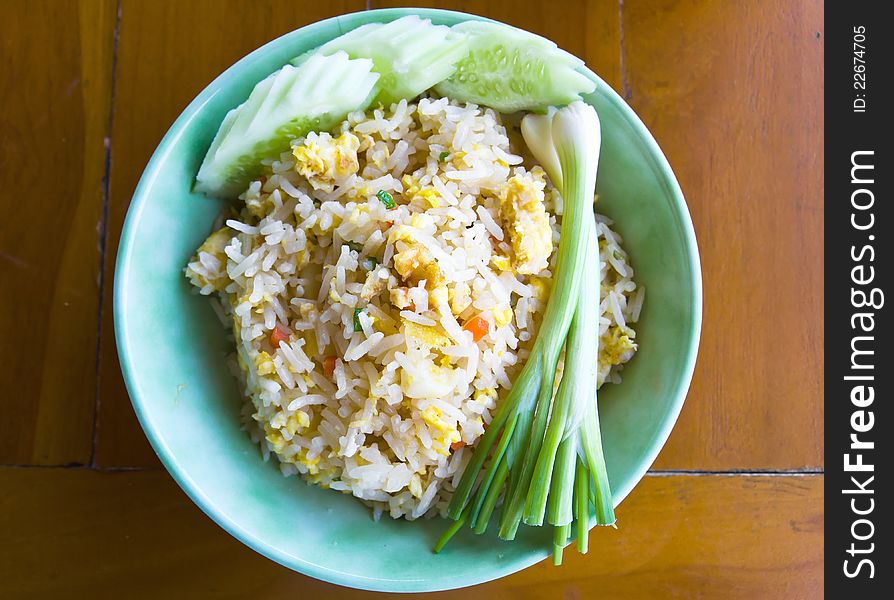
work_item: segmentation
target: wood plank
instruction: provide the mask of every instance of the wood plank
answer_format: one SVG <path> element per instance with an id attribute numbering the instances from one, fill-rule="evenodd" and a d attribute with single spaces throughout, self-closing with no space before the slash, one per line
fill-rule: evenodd
<path id="1" fill-rule="evenodd" d="M 705 296 L 703 334 L 694 383 L 680 420 L 656 467 L 672 469 L 702 469 L 819 467 L 823 464 L 823 167 L 823 7 L 821 2 L 739 2 L 654 0 L 646 3 L 625 2 L 623 16 L 625 77 L 632 104 L 659 141 L 677 173 L 692 213 L 701 253 Z"/>
<path id="2" fill-rule="evenodd" d="M 238 59 L 267 42 L 293 29 L 335 15 L 365 9 L 364 0 L 331 1 L 319 3 L 279 0 L 247 4 L 241 0 L 207 0 L 184 2 L 173 0 L 146 2 L 122 0 L 115 119 L 113 127 L 108 253 L 104 268 L 108 282 L 113 278 L 115 255 L 125 214 L 138 179 L 156 145 L 181 111 L 210 81 Z M 158 465 L 157 460 L 136 420 L 119 371 L 111 310 L 104 313 L 100 377 L 100 409 L 98 422 L 96 462 L 101 465 Z M 105 297 L 106 305 L 111 306 L 112 285 L 108 285 Z"/>
<path id="3" fill-rule="evenodd" d="M 4 293 L 0 299 L 0 363 L 0 464 L 47 464 L 88 463 L 91 455 L 95 401 L 97 323 L 98 316 L 100 251 L 98 231 L 103 210 L 104 140 L 108 131 L 115 18 L 115 0 L 5 3 L 0 26 L 0 131 L 0 201 L 5 213 L 0 225 L 0 277 Z"/>
<path id="4" fill-rule="evenodd" d="M 0 469 L 0 531 L 4 531 L 4 544 L 0 545 L 0 597 L 118 597 L 124 589 L 128 598 L 166 598 L 173 589 L 183 598 L 239 597 L 360 599 L 386 597 L 325 584 L 297 574 L 261 557 L 225 533 L 194 506 L 166 473 L 155 471 L 106 473 L 80 469 Z M 817 598 L 823 591 L 823 476 L 655 476 L 646 478 L 619 509 L 619 529 L 593 531 L 588 556 L 567 551 L 565 565 L 556 569 L 546 561 L 513 576 L 462 591 L 420 597 L 474 600 L 552 600 L 558 597 L 631 599 L 665 597 L 708 598 Z"/>
<path id="5" fill-rule="evenodd" d="M 412 3 L 415 6 L 446 9 L 475 14 L 501 21 L 541 35 L 555 42 L 561 47 L 585 60 L 589 66 L 616 90 L 621 90 L 620 61 L 620 13 L 618 0 L 569 0 L 558 4 L 536 0 L 489 0 L 485 2 L 473 0 L 423 0 Z M 396 0 L 373 0 L 370 8 L 386 8 L 407 6 Z"/>

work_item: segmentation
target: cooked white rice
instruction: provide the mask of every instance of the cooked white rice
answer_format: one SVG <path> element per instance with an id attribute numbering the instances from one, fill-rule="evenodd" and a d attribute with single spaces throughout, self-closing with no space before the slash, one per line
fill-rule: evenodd
<path id="1" fill-rule="evenodd" d="M 245 385 L 245 426 L 266 457 L 273 452 L 284 475 L 301 473 L 307 481 L 353 495 L 396 518 L 443 514 L 468 456 L 527 355 L 548 296 L 560 224 L 561 199 L 538 167 L 522 155 L 515 128 L 506 128 L 493 110 L 423 97 L 417 104 L 399 103 L 389 111 L 349 114 L 338 135 L 312 134 L 293 143 L 293 151 L 270 163 L 268 174 L 243 193 L 244 207 L 207 239 L 185 271 L 202 294 L 216 294 L 221 300 L 220 314 L 235 333 L 240 377 Z M 599 383 L 620 381 L 618 371 L 636 350 L 631 324 L 636 322 L 644 299 L 621 243 L 608 218 L 598 217 L 602 270 Z M 477 343 L 463 326 L 477 317 L 489 330 Z M 377 194 L 386 191 L 397 205 L 391 211 Z"/>

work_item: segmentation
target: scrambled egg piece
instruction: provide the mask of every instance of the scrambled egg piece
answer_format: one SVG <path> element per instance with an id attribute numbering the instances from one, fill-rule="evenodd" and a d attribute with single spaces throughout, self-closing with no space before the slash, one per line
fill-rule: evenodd
<path id="1" fill-rule="evenodd" d="M 462 313 L 472 304 L 471 289 L 467 283 L 463 282 L 459 282 L 449 289 L 448 295 L 451 312 L 457 317 Z"/>
<path id="2" fill-rule="evenodd" d="M 408 197 L 413 197 L 420 189 L 418 181 L 416 178 L 409 174 L 402 175 L 401 181 L 404 187 L 403 194 Z"/>
<path id="3" fill-rule="evenodd" d="M 530 285 L 533 289 L 534 293 L 534 298 L 542 302 L 547 300 L 550 290 L 550 283 L 547 279 L 539 277 L 532 277 L 530 281 Z"/>
<path id="4" fill-rule="evenodd" d="M 444 347 L 451 345 L 451 340 L 436 327 L 421 325 L 407 320 L 403 320 L 404 334 L 408 342 L 415 342 L 419 347 L 436 348 Z"/>
<path id="5" fill-rule="evenodd" d="M 347 217 L 347 223 L 361 229 L 366 226 L 372 221 L 369 212 L 369 206 L 365 204 L 356 204 Z"/>
<path id="6" fill-rule="evenodd" d="M 298 313 L 302 320 L 306 320 L 310 319 L 315 310 L 315 305 L 311 302 L 301 302 L 298 306 Z"/>
<path id="7" fill-rule="evenodd" d="M 429 302 L 431 306 L 442 312 L 443 307 L 448 306 L 449 292 L 448 286 L 444 284 L 440 284 L 430 291 L 429 298 Z"/>
<path id="8" fill-rule="evenodd" d="M 341 303 L 342 299 L 340 295 L 336 290 L 335 281 L 337 276 L 333 275 L 330 279 L 330 286 L 328 294 L 329 299 L 331 303 L 336 304 Z"/>
<path id="9" fill-rule="evenodd" d="M 496 327 L 504 327 L 510 323 L 514 314 L 511 308 L 507 306 L 502 306 L 504 307 L 493 308 L 492 313 Z"/>
<path id="10" fill-rule="evenodd" d="M 303 471 L 311 475 L 318 475 L 321 471 L 318 465 L 321 457 L 308 458 L 308 449 L 301 447 L 292 455 L 287 457 L 289 442 L 283 432 L 287 431 L 289 440 L 299 431 L 310 426 L 311 422 L 310 416 L 304 410 L 298 410 L 287 418 L 280 412 L 271 421 L 263 425 L 266 440 L 272 450 L 278 454 L 284 461 L 304 467 Z M 273 420 L 281 422 L 279 427 L 272 425 Z"/>
<path id="11" fill-rule="evenodd" d="M 435 398 L 441 398 L 449 394 L 453 386 L 453 369 L 438 366 L 430 359 L 426 358 L 418 361 L 417 366 L 419 376 L 414 376 L 401 368 L 400 385 L 406 398 L 416 399 Z"/>
<path id="12" fill-rule="evenodd" d="M 224 227 L 209 236 L 198 249 L 196 256 L 193 260 L 198 260 L 198 256 L 203 253 L 209 254 L 213 256 L 220 262 L 222 275 L 220 277 L 209 279 L 197 273 L 192 277 L 194 285 L 202 289 L 207 285 L 212 286 L 215 291 L 223 291 L 227 286 L 229 279 L 226 272 L 227 257 L 224 251 L 225 247 L 229 244 L 236 232 L 228 227 Z"/>
<path id="13" fill-rule="evenodd" d="M 283 437 L 279 430 L 270 427 L 269 424 L 265 424 L 264 427 L 267 441 L 270 445 L 272 450 L 277 453 L 281 453 L 287 444 L 286 440 Z"/>
<path id="14" fill-rule="evenodd" d="M 636 343 L 629 337 L 628 332 L 616 325 L 609 329 L 600 339 L 599 356 L 598 360 L 600 365 L 617 365 L 628 361 L 633 355 L 637 348 Z"/>
<path id="15" fill-rule="evenodd" d="M 482 390 L 477 390 L 473 393 L 473 397 L 475 401 L 480 402 L 486 404 L 488 399 L 495 400 L 497 396 L 496 388 L 486 388 Z"/>
<path id="16" fill-rule="evenodd" d="M 460 441 L 461 435 L 454 424 L 445 420 L 442 411 L 434 406 L 430 406 L 421 412 L 421 417 L 433 430 L 433 447 L 441 454 L 445 455 L 449 454 L 450 444 Z"/>
<path id="17" fill-rule="evenodd" d="M 219 230 L 211 234 L 199 248 L 197 252 L 206 252 L 225 259 L 224 249 L 236 233 L 228 227 L 224 227 Z"/>
<path id="18" fill-rule="evenodd" d="M 310 424 L 310 418 L 308 414 L 302 410 L 298 410 L 287 418 L 281 429 L 287 430 L 291 437 L 293 436 L 299 431 L 309 426 Z"/>
<path id="19" fill-rule="evenodd" d="M 440 194 L 432 187 L 421 189 L 415 197 L 425 202 L 428 208 L 438 208 L 440 205 Z"/>
<path id="20" fill-rule="evenodd" d="M 258 375 L 270 375 L 276 370 L 271 356 L 266 351 L 261 351 L 256 355 L 254 360 Z"/>
<path id="21" fill-rule="evenodd" d="M 356 173 L 360 169 L 357 154 L 360 144 L 359 140 L 353 133 L 346 132 L 335 138 L 325 132 L 319 134 L 312 133 L 308 135 L 304 142 L 293 149 L 293 155 L 296 160 L 295 168 L 298 173 L 305 177 L 314 189 L 330 192 L 334 189 L 336 178 L 344 177 Z"/>
<path id="22" fill-rule="evenodd" d="M 390 289 L 389 296 L 391 304 L 400 310 L 406 309 L 414 304 L 410 298 L 408 288 L 404 287 Z"/>
<path id="23" fill-rule="evenodd" d="M 402 195 L 411 202 L 416 202 L 422 209 L 437 208 L 441 206 L 440 195 L 434 187 L 430 186 L 423 187 L 419 184 L 418 179 L 406 173 L 401 180 L 404 187 Z"/>
<path id="24" fill-rule="evenodd" d="M 395 253 L 393 259 L 395 268 L 405 282 L 414 288 L 420 281 L 425 280 L 427 289 L 432 290 L 444 284 L 444 277 L 433 255 L 425 246 L 417 242 L 411 242 L 405 249 Z"/>
<path id="25" fill-rule="evenodd" d="M 273 211 L 275 207 L 271 194 L 261 193 L 257 194 L 247 194 L 245 200 L 245 209 L 248 214 L 256 218 L 260 219 Z"/>
<path id="26" fill-rule="evenodd" d="M 382 292 L 387 288 L 388 278 L 387 270 L 383 269 L 375 269 L 369 272 L 363 285 L 360 296 L 363 300 L 368 301 Z"/>
<path id="27" fill-rule="evenodd" d="M 320 474 L 320 469 L 318 465 L 320 458 L 319 456 L 308 458 L 308 450 L 301 446 L 298 451 L 289 461 L 294 463 L 294 464 L 303 466 L 307 469 L 307 473 L 311 475 L 316 475 Z"/>
<path id="28" fill-rule="evenodd" d="M 498 254 L 493 254 L 490 260 L 490 264 L 499 272 L 509 271 L 511 267 L 510 261 L 508 257 Z"/>
<path id="29" fill-rule="evenodd" d="M 509 230 L 514 257 L 514 269 L 520 274 L 535 274 L 547 268 L 549 258 L 553 250 L 552 232 L 544 203 L 544 171 L 536 166 L 530 173 L 517 174 L 510 178 L 500 194 L 501 210 L 505 226 Z"/>
<path id="30" fill-rule="evenodd" d="M 422 280 L 426 280 L 426 288 L 431 291 L 443 286 L 445 281 L 442 272 L 430 250 L 421 243 L 416 240 L 416 232 L 425 229 L 426 222 L 421 215 L 415 214 L 411 219 L 409 224 L 402 224 L 394 228 L 389 235 L 389 240 L 393 245 L 401 241 L 406 243 L 406 247 L 396 252 L 393 258 L 395 269 L 401 277 L 409 286 L 414 287 Z"/>
<path id="31" fill-rule="evenodd" d="M 393 244 L 399 241 L 404 241 L 410 243 L 415 243 L 417 232 L 425 230 L 426 227 L 431 224 L 431 218 L 426 215 L 416 213 L 412 215 L 408 224 L 400 224 L 390 230 L 388 241 Z"/>

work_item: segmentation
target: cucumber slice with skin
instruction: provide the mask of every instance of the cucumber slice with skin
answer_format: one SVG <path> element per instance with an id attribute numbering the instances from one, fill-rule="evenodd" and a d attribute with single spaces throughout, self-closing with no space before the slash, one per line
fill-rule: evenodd
<path id="1" fill-rule="evenodd" d="M 372 60 L 351 59 L 342 51 L 328 56 L 312 56 L 299 66 L 286 65 L 257 84 L 246 101 L 226 115 L 207 153 L 197 176 L 195 190 L 214 197 L 235 198 L 262 172 L 264 159 L 277 159 L 281 153 L 289 150 L 291 141 L 312 131 L 326 131 L 338 125 L 349 112 L 367 108 L 379 74 L 372 72 Z"/>
<path id="2" fill-rule="evenodd" d="M 375 71 L 381 74 L 374 102 L 379 102 L 386 107 L 403 99 L 412 99 L 453 74 L 457 62 L 468 54 L 466 35 L 445 26 L 433 25 L 430 20 L 423 20 L 414 14 L 384 24 L 376 23 L 364 25 L 326 43 L 316 50 L 317 54 L 327 55 L 339 51 L 345 51 L 353 58 L 370 58 L 373 62 Z M 307 53 L 292 60 L 291 64 L 302 64 L 308 57 Z"/>
<path id="3" fill-rule="evenodd" d="M 596 85 L 576 69 L 583 65 L 582 61 L 562 50 L 549 40 L 506 25 L 477 21 L 467 21 L 452 28 L 469 36 L 469 52 L 457 65 L 454 74 L 434 87 L 438 94 L 454 99 L 484 105 L 505 113 L 523 110 L 543 112 L 550 106 L 558 107 L 580 99 L 580 95 L 592 92 Z"/>

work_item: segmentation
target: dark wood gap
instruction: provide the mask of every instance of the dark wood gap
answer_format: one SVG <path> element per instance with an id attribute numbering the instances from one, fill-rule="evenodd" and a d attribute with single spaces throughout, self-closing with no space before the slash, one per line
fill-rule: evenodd
<path id="1" fill-rule="evenodd" d="M 103 319 L 105 307 L 104 294 L 106 282 L 105 263 L 107 256 L 110 195 L 111 156 L 113 129 L 115 111 L 117 68 L 117 59 L 122 8 L 121 0 L 117 0 L 116 7 L 116 21 L 113 33 L 113 39 L 109 112 L 107 126 L 107 135 L 105 139 L 104 172 L 102 180 L 102 213 L 98 231 L 100 255 L 98 279 L 99 279 L 99 290 L 96 349 L 94 396 L 94 410 L 92 430 L 91 452 L 89 466 L 95 468 L 100 404 L 100 379 L 101 375 Z"/>

